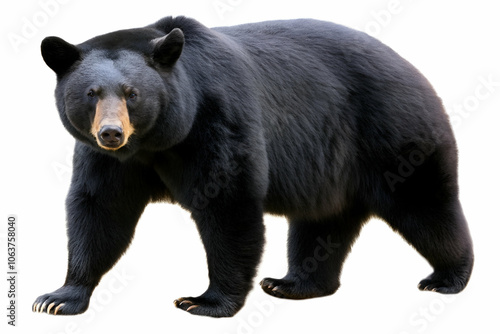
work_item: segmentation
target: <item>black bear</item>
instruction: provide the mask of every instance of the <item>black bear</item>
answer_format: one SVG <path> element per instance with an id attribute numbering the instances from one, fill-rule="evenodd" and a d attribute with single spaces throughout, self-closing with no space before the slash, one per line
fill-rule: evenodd
<path id="1" fill-rule="evenodd" d="M 472 242 L 458 196 L 456 142 L 440 99 L 422 74 L 392 50 L 369 35 L 335 24 L 313 20 L 276 21 L 210 29 L 190 18 L 169 16 L 143 28 L 117 31 L 74 45 L 54 36 L 44 39 L 40 48 L 46 64 L 57 74 L 56 102 L 63 124 L 76 139 L 71 186 L 67 197 L 68 269 L 64 286 L 37 299 L 32 310 L 52 314 L 79 314 L 88 308 L 90 296 L 104 274 L 116 263 L 131 241 L 138 219 L 148 203 L 156 201 L 176 202 L 191 212 L 206 250 L 210 284 L 201 296 L 176 299 L 175 306 L 190 313 L 218 317 L 233 316 L 243 305 L 257 271 L 264 244 L 263 213 L 288 217 L 288 273 L 281 279 L 265 278 L 260 282 L 264 292 L 280 298 L 301 299 L 331 295 L 340 287 L 339 278 L 344 261 L 363 224 L 372 216 L 381 217 L 431 264 L 435 272 L 421 281 L 418 288 L 443 293 L 458 293 L 467 285 L 473 266 Z"/>

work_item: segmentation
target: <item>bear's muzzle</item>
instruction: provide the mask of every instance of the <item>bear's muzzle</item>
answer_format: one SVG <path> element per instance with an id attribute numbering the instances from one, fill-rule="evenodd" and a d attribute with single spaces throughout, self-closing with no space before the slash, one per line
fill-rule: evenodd
<path id="1" fill-rule="evenodd" d="M 129 138 L 134 131 L 134 129 L 130 121 L 127 105 L 125 99 L 113 96 L 109 96 L 99 100 L 96 106 L 96 110 L 91 129 L 91 133 L 96 139 L 97 144 L 102 148 L 108 150 L 117 150 L 127 144 Z"/>

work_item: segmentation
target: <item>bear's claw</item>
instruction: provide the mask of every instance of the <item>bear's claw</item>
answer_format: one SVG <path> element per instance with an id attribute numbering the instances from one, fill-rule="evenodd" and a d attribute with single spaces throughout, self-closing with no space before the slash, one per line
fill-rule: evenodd
<path id="1" fill-rule="evenodd" d="M 174 300 L 174 304 L 176 307 L 188 312 L 200 306 L 195 304 L 191 301 L 183 298 L 179 298 L 179 299 Z"/>
<path id="2" fill-rule="evenodd" d="M 53 302 L 46 307 L 46 302 L 41 303 L 34 303 L 32 310 L 33 312 L 38 313 L 44 313 L 46 308 L 46 314 L 51 314 L 51 311 L 54 307 L 55 306 L 54 312 L 52 313 L 53 315 L 57 315 L 57 314 L 61 308 L 65 305 L 65 303 L 61 303 L 56 306 L 56 304 L 57 303 Z"/>

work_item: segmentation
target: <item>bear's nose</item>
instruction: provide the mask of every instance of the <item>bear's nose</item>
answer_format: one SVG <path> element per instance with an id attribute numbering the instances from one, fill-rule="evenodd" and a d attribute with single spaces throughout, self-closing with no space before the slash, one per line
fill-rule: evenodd
<path id="1" fill-rule="evenodd" d="M 103 126 L 99 132 L 99 139 L 102 145 L 112 148 L 113 147 L 119 147 L 123 142 L 123 129 L 118 126 Z"/>

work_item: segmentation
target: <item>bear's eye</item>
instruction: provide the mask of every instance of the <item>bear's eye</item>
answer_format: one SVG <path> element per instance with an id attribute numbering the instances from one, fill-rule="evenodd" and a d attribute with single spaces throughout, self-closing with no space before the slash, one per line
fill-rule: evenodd
<path id="1" fill-rule="evenodd" d="M 87 96 L 90 98 L 94 98 L 96 95 L 95 91 L 92 89 L 87 93 Z"/>
<path id="2" fill-rule="evenodd" d="M 135 100 L 137 98 L 137 94 L 132 92 L 132 93 L 129 94 L 128 97 L 129 100 Z"/>

